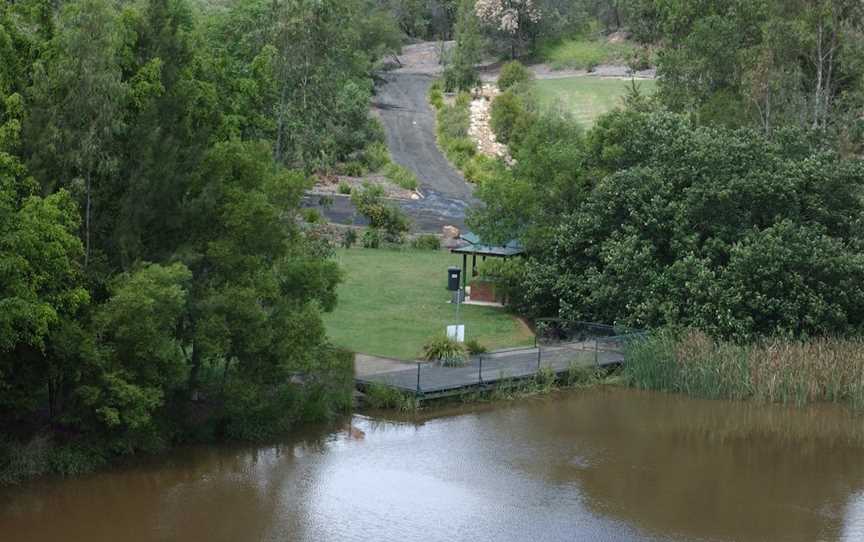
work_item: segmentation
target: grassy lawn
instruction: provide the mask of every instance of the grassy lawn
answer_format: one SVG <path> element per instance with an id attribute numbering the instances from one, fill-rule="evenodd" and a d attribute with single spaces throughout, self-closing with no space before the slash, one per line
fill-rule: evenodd
<path id="1" fill-rule="evenodd" d="M 450 294 L 446 289 L 446 268 L 452 265 L 461 266 L 461 258 L 444 251 L 405 251 L 353 248 L 348 250 L 338 249 L 336 257 L 346 274 L 345 280 L 339 287 L 339 302 L 335 311 L 324 318 L 330 338 L 335 344 L 362 353 L 402 359 L 414 359 L 420 354 L 425 340 L 437 334 L 444 334 L 446 325 L 455 323 L 455 307 L 447 303 Z M 462 312 L 466 330 L 466 339 L 476 339 L 491 349 L 533 344 L 533 334 L 517 320 L 502 310 L 488 307 L 462 306 Z"/>
<path id="2" fill-rule="evenodd" d="M 624 42 L 620 43 L 610 43 L 604 39 L 592 39 L 579 37 L 577 38 L 560 40 L 541 44 L 538 51 L 540 59 L 548 64 L 554 69 L 590 69 L 602 64 L 625 64 L 638 48 L 632 44 Z"/>
<path id="3" fill-rule="evenodd" d="M 588 127 L 600 116 L 619 105 L 621 97 L 625 95 L 632 81 L 625 79 L 619 79 L 578 76 L 567 78 L 536 81 L 535 88 L 537 97 L 541 104 L 550 107 L 561 108 L 572 113 L 577 120 Z M 649 94 L 656 91 L 656 82 L 652 80 L 637 80 L 637 84 L 643 93 Z"/>

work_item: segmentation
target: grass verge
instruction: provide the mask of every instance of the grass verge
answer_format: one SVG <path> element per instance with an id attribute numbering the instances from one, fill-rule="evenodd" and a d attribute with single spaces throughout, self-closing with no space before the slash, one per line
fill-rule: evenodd
<path id="1" fill-rule="evenodd" d="M 429 98 L 430 103 L 436 110 L 436 134 L 439 147 L 448 159 L 464 176 L 470 182 L 480 184 L 494 177 L 499 168 L 503 167 L 501 161 L 478 153 L 476 144 L 469 135 L 470 121 L 470 105 L 473 97 L 467 92 L 459 93 L 452 104 L 448 104 L 444 101 L 440 80 L 431 86 Z"/>

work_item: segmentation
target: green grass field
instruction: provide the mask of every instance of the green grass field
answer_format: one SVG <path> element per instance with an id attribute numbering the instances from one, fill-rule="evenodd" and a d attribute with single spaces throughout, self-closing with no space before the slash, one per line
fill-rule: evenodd
<path id="1" fill-rule="evenodd" d="M 422 346 L 428 338 L 445 332 L 446 325 L 455 323 L 455 307 L 447 302 L 451 295 L 446 289 L 446 268 L 452 265 L 461 266 L 461 258 L 444 251 L 406 251 L 353 248 L 348 250 L 338 249 L 336 257 L 346 274 L 345 280 L 339 287 L 339 302 L 335 311 L 324 317 L 329 336 L 335 344 L 357 352 L 401 359 L 416 359 L 422 351 Z M 466 339 L 474 339 L 491 349 L 533 344 L 533 335 L 523 324 L 502 310 L 488 307 L 462 306 L 462 312 L 466 330 Z"/>
<path id="2" fill-rule="evenodd" d="M 587 128 L 591 126 L 597 118 L 620 104 L 631 83 L 628 79 L 603 78 L 583 76 L 545 80 L 538 81 L 534 84 L 537 98 L 542 106 L 559 109 L 570 112 L 575 118 Z M 642 92 L 650 95 L 656 91 L 656 82 L 652 80 L 637 80 L 637 84 Z"/>

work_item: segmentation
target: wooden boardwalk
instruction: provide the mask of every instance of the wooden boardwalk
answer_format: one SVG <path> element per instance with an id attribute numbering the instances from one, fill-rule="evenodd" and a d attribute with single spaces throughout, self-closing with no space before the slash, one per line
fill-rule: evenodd
<path id="1" fill-rule="evenodd" d="M 503 380 L 519 380 L 533 377 L 540 370 L 550 370 L 557 375 L 565 373 L 573 366 L 589 368 L 594 367 L 602 368 L 623 364 L 624 356 L 622 351 L 598 348 L 593 341 L 536 348 L 513 349 L 489 353 L 472 359 L 463 367 L 444 367 L 436 363 L 420 363 L 412 369 L 365 375 L 356 379 L 357 386 L 362 389 L 372 384 L 383 384 L 416 395 L 421 398 L 431 398 L 455 395 L 489 387 Z"/>

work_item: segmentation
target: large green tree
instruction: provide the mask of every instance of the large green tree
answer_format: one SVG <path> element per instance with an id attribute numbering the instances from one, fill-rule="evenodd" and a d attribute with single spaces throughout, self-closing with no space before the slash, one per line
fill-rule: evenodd
<path id="1" fill-rule="evenodd" d="M 110 190 L 110 184 L 116 181 L 117 159 L 115 140 L 123 125 L 122 109 L 126 99 L 127 88 L 123 81 L 119 55 L 121 35 L 117 14 L 112 5 L 104 0 L 83 0 L 65 5 L 56 31 L 35 67 L 25 134 L 29 144 L 31 171 L 49 192 L 63 186 L 78 196 L 84 216 L 85 265 L 92 253 L 97 228 L 95 207 L 102 201 L 96 201 L 98 192 Z"/>

